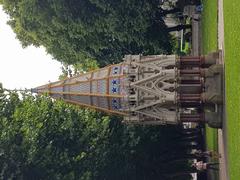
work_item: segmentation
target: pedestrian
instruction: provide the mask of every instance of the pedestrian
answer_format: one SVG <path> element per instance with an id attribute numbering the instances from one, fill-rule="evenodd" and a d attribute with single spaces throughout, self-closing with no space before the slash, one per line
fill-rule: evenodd
<path id="1" fill-rule="evenodd" d="M 194 149 L 192 152 L 192 154 L 196 155 L 198 157 L 204 157 L 217 158 L 221 158 L 221 154 L 218 153 L 214 151 L 204 151 L 204 152 L 201 150 Z"/>
<path id="2" fill-rule="evenodd" d="M 197 168 L 195 169 L 199 171 L 204 171 L 210 169 L 215 170 L 219 170 L 217 166 L 220 164 L 216 162 L 211 162 L 207 163 L 202 161 L 196 161 L 198 162 L 194 162 L 192 165 L 192 167 L 193 167 Z"/>

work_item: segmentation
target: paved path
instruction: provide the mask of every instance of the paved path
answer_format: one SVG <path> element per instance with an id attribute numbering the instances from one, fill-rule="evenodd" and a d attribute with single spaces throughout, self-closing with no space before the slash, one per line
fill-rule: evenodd
<path id="1" fill-rule="evenodd" d="M 219 174 L 220 180 L 229 180 L 229 178 L 227 170 L 227 154 L 226 147 L 227 149 L 226 133 L 227 127 L 226 129 L 227 122 L 226 124 L 227 118 L 226 120 L 225 106 L 224 108 L 224 115 L 223 128 L 218 130 L 218 142 L 219 152 L 222 156 L 222 158 L 220 158 L 220 169 Z M 219 63 L 224 64 L 224 25 L 223 6 L 223 0 L 218 0 L 218 49 L 221 49 L 222 51 L 222 58 Z"/>

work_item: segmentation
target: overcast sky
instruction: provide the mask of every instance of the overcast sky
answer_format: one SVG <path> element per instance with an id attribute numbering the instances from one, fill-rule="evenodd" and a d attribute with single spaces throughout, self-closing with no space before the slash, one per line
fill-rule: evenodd
<path id="1" fill-rule="evenodd" d="M 8 89 L 31 88 L 48 83 L 48 80 L 52 82 L 58 80 L 58 76 L 62 73 L 60 68 L 61 64 L 55 60 L 52 60 L 51 56 L 46 54 L 45 50 L 42 48 L 29 47 L 25 49 L 22 48 L 19 41 L 15 37 L 15 35 L 10 27 L 6 24 L 8 17 L 3 11 L 0 5 L 0 82 L 3 83 L 3 86 Z"/>

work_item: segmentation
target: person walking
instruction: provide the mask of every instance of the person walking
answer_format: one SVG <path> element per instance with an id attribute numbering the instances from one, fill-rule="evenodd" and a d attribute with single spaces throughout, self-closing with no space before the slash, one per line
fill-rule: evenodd
<path id="1" fill-rule="evenodd" d="M 192 167 L 195 167 L 197 171 L 203 171 L 212 169 L 213 170 L 219 170 L 218 165 L 220 164 L 216 162 L 211 162 L 207 163 L 202 161 L 196 161 L 198 162 L 194 162 L 192 165 Z"/>
<path id="2" fill-rule="evenodd" d="M 200 158 L 206 157 L 215 158 L 221 158 L 221 154 L 218 153 L 214 151 L 205 151 L 194 149 L 193 151 L 192 149 L 192 154 L 193 154 Z"/>

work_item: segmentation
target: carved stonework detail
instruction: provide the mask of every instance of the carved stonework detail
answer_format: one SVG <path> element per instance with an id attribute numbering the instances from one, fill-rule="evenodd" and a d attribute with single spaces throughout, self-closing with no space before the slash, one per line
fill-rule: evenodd
<path id="1" fill-rule="evenodd" d="M 175 55 L 153 55 L 149 56 L 133 55 L 126 55 L 123 63 L 115 64 L 97 70 L 82 74 L 60 81 L 55 82 L 35 88 L 33 92 L 42 93 L 47 93 L 54 98 L 60 98 L 67 102 L 113 114 L 123 115 L 125 123 L 150 125 L 175 124 L 186 122 L 207 122 L 212 127 L 221 127 L 221 121 L 216 121 L 216 118 L 220 118 L 223 111 L 223 96 L 224 92 L 223 83 L 223 66 L 217 63 L 221 57 L 220 51 L 204 56 L 183 56 L 179 57 Z"/>
<path id="2" fill-rule="evenodd" d="M 144 124 L 174 124 L 178 123 L 177 111 L 175 107 L 176 93 L 176 71 L 175 67 L 176 61 L 176 56 L 172 55 L 166 56 L 168 55 L 144 56 L 130 56 L 125 56 L 125 63 L 129 65 L 129 69 L 127 75 L 129 82 L 129 87 L 128 85 L 129 93 L 128 99 L 130 106 L 130 116 L 126 117 L 124 121 L 129 122 Z"/>

